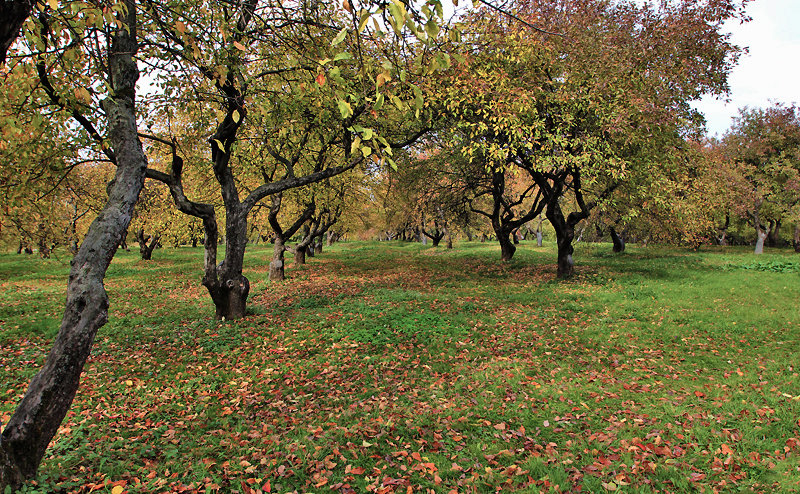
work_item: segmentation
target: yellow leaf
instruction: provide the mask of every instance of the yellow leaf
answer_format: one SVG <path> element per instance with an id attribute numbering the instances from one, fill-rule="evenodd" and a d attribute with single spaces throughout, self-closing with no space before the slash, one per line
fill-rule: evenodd
<path id="1" fill-rule="evenodd" d="M 54 10 L 58 9 L 57 8 L 57 0 L 48 0 L 47 2 L 49 7 Z"/>
<path id="2" fill-rule="evenodd" d="M 185 24 L 181 21 L 177 21 L 176 20 L 175 25 L 176 30 L 182 34 L 185 33 L 186 29 Z"/>
<path id="3" fill-rule="evenodd" d="M 232 119 L 233 119 L 235 123 L 239 123 L 241 116 L 237 109 L 232 112 Z"/>
<path id="4" fill-rule="evenodd" d="M 113 487 L 111 493 L 114 494 L 122 494 L 122 493 L 124 490 L 122 486 L 117 485 Z"/>
<path id="5" fill-rule="evenodd" d="M 238 49 L 243 52 L 247 50 L 246 49 L 245 46 L 240 43 L 236 41 L 234 41 L 233 45 Z"/>
<path id="6" fill-rule="evenodd" d="M 133 384 L 134 384 L 132 380 L 126 380 L 125 383 L 127 386 L 133 386 Z"/>

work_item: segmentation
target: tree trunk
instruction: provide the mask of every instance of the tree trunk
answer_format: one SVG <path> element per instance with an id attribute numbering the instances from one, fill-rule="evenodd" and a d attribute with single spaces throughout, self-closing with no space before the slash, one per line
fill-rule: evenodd
<path id="1" fill-rule="evenodd" d="M 331 231 L 330 230 L 327 234 L 327 245 L 329 248 L 332 244 L 334 240 L 335 234 L 335 232 Z"/>
<path id="2" fill-rule="evenodd" d="M 537 245 L 538 247 L 542 247 L 543 245 L 543 238 L 542 233 L 541 231 L 537 231 L 536 234 L 537 241 Z"/>
<path id="3" fill-rule="evenodd" d="M 574 272 L 574 261 L 572 255 L 574 251 L 572 243 L 574 236 L 574 226 L 569 223 L 564 217 L 559 206 L 555 200 L 555 205 L 547 207 L 547 217 L 554 229 L 556 234 L 557 246 L 557 277 L 563 279 L 571 277 Z"/>
<path id="4" fill-rule="evenodd" d="M 772 247 L 778 247 L 780 244 L 780 234 L 781 220 L 776 220 L 774 221 L 770 221 L 770 227 L 769 232 L 767 238 L 767 246 Z"/>
<path id="5" fill-rule="evenodd" d="M 513 240 L 513 244 L 518 245 L 519 243 L 519 236 L 518 238 L 519 229 L 516 229 L 512 231 L 511 236 Z"/>
<path id="6" fill-rule="evenodd" d="M 270 263 L 269 274 L 269 279 L 272 281 L 282 281 L 285 279 L 284 262 L 284 257 L 285 247 L 282 239 L 278 237 L 275 241 L 273 253 L 273 258 Z"/>
<path id="7" fill-rule="evenodd" d="M 215 305 L 217 319 L 228 320 L 241 318 L 246 315 L 246 304 L 250 287 L 249 281 L 242 273 L 247 240 L 247 213 L 242 207 L 230 207 L 226 208 L 226 247 L 225 258 L 217 269 L 217 278 L 206 277 L 203 281 Z"/>
<path id="8" fill-rule="evenodd" d="M 316 238 L 315 249 L 318 254 L 322 254 L 323 252 L 323 243 L 322 238 L 321 236 Z"/>
<path id="9" fill-rule="evenodd" d="M 20 33 L 20 29 L 32 10 L 35 3 L 31 0 L 4 0 L 0 5 L 0 18 L 3 18 L 0 22 L 0 64 L 4 64 L 6 60 L 7 52 Z"/>
<path id="10" fill-rule="evenodd" d="M 501 247 L 501 261 L 509 261 L 513 258 L 516 248 L 510 239 L 508 233 L 498 233 L 498 241 Z"/>
<path id="11" fill-rule="evenodd" d="M 297 265 L 302 265 L 306 264 L 306 247 L 299 245 L 294 249 L 294 263 Z"/>
<path id="12" fill-rule="evenodd" d="M 612 249 L 614 253 L 620 253 L 624 252 L 625 248 L 625 243 L 623 239 L 618 235 L 614 227 L 609 227 L 610 235 L 613 243 L 613 247 Z"/>
<path id="13" fill-rule="evenodd" d="M 794 249 L 796 253 L 800 253 L 800 223 L 799 223 L 795 225 L 794 236 Z"/>
<path id="14" fill-rule="evenodd" d="M 757 228 L 756 233 L 757 231 L 757 239 L 754 251 L 754 254 L 763 254 L 763 250 L 765 241 L 768 235 L 767 231 L 761 228 Z"/>
<path id="15" fill-rule="evenodd" d="M 38 248 L 41 259 L 49 259 L 52 250 L 50 246 L 47 244 L 46 239 L 40 239 L 38 243 Z"/>
<path id="16" fill-rule="evenodd" d="M 145 237 L 144 229 L 140 229 L 137 233 L 137 241 L 139 244 L 140 251 L 140 255 L 142 260 L 151 260 L 153 252 L 158 243 L 160 236 L 156 235 L 152 237 L 149 236 Z"/>
<path id="17" fill-rule="evenodd" d="M 34 477 L 48 445 L 56 433 L 72 402 L 79 385 L 80 376 L 98 329 L 107 321 L 108 299 L 102 283 L 105 273 L 131 220 L 135 203 L 143 186 L 147 162 L 137 135 L 135 107 L 135 85 L 139 72 L 132 57 L 136 50 L 136 5 L 130 0 L 125 2 L 127 14 L 119 15 L 124 24 L 113 34 L 109 58 L 112 86 L 111 95 L 103 104 L 107 119 L 110 143 L 116 157 L 116 173 L 109 189 L 109 200 L 91 226 L 77 254 L 71 262 L 65 310 L 60 329 L 42 370 L 32 379 L 27 392 L 0 436 L 0 492 L 8 485 L 13 490 L 26 480 Z"/>
<path id="18" fill-rule="evenodd" d="M 452 236 L 449 229 L 448 228 L 447 237 L 446 248 L 449 249 L 453 249 L 453 243 Z"/>

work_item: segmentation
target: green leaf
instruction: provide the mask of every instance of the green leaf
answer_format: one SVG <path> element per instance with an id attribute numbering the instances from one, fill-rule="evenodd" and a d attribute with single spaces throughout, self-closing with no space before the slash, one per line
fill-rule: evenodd
<path id="1" fill-rule="evenodd" d="M 377 111 L 381 109 L 384 103 L 384 96 L 382 93 L 378 93 L 376 97 L 375 104 L 374 102 L 373 109 Z"/>
<path id="2" fill-rule="evenodd" d="M 338 108 L 341 114 L 342 118 L 347 118 L 353 114 L 351 104 L 343 100 L 339 99 L 337 102 Z"/>
<path id="3" fill-rule="evenodd" d="M 345 60 L 353 58 L 352 54 L 348 52 L 341 52 L 334 56 L 333 61 Z"/>
<path id="4" fill-rule="evenodd" d="M 344 39 L 347 33 L 348 29 L 346 27 L 341 30 L 333 40 L 331 44 L 331 46 L 335 46 L 341 43 Z"/>
<path id="5" fill-rule="evenodd" d="M 428 20 L 425 26 L 425 30 L 428 35 L 431 39 L 435 39 L 438 35 L 440 29 L 438 24 L 433 17 Z"/>

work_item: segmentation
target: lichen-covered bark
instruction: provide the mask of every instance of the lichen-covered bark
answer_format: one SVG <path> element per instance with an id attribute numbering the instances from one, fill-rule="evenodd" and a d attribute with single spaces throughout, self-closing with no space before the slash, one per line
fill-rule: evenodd
<path id="1" fill-rule="evenodd" d="M 43 368 L 32 380 L 25 395 L 0 436 L 0 492 L 8 485 L 13 489 L 34 476 L 48 445 L 56 433 L 73 400 L 79 385 L 80 376 L 98 329 L 107 321 L 108 299 L 103 284 L 105 273 L 130 222 L 134 205 L 143 186 L 147 162 L 137 135 L 135 112 L 135 88 L 138 72 L 133 56 L 136 50 L 136 11 L 134 1 L 127 0 L 128 14 L 120 18 L 123 24 L 112 37 L 109 61 L 113 84 L 113 95 L 104 101 L 110 142 L 116 157 L 117 170 L 109 191 L 109 200 L 92 224 L 71 264 L 67 292 L 67 299 L 61 326 Z"/>

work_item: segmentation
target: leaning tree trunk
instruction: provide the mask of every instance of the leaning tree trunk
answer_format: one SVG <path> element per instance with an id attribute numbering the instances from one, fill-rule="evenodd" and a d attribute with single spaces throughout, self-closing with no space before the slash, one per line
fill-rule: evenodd
<path id="1" fill-rule="evenodd" d="M 318 255 L 323 253 L 323 245 L 322 236 L 318 236 L 317 238 L 316 236 L 315 249 Z"/>
<path id="2" fill-rule="evenodd" d="M 620 253 L 624 252 L 625 248 L 625 243 L 623 239 L 618 235 L 614 227 L 609 227 L 609 230 L 613 245 L 612 249 L 614 253 Z"/>
<path id="3" fill-rule="evenodd" d="M 0 492 L 6 487 L 17 488 L 26 480 L 34 477 L 48 445 L 55 435 L 73 400 L 79 385 L 80 376 L 98 329 L 107 321 L 109 303 L 103 284 L 105 273 L 130 222 L 134 206 L 143 185 L 147 163 L 137 133 L 135 113 L 135 88 L 138 72 L 132 56 L 136 50 L 135 37 L 136 7 L 132 0 L 126 2 L 127 13 L 123 20 L 127 25 L 117 30 L 113 37 L 109 57 L 113 94 L 104 102 L 110 142 L 115 153 L 117 169 L 109 190 L 108 202 L 94 221 L 71 264 L 65 310 L 60 329 L 42 370 L 32 379 L 27 392 L 0 436 Z"/>
<path id="4" fill-rule="evenodd" d="M 285 280 L 284 258 L 285 246 L 281 237 L 276 237 L 274 245 L 273 257 L 269 267 L 269 279 L 272 281 L 281 281 Z"/>

